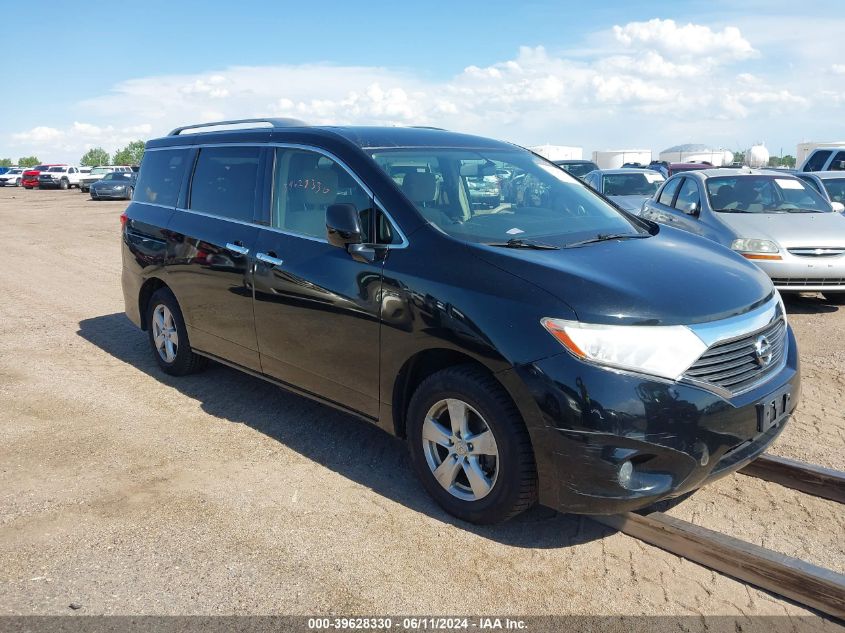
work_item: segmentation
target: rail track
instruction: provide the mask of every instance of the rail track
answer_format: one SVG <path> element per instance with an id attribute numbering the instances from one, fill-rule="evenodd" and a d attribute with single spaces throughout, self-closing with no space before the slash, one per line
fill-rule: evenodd
<path id="1" fill-rule="evenodd" d="M 674 554 L 781 596 L 830 616 L 845 620 L 845 575 L 667 515 L 660 512 L 642 513 L 630 513 L 592 518 L 598 522 Z M 776 456 L 762 456 L 739 471 L 743 475 L 759 478 L 815 496 L 845 504 L 845 473 Z"/>

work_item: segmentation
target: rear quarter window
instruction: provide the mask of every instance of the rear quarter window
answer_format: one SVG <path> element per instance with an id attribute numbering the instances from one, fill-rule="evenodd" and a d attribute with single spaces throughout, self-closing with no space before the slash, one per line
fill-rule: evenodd
<path id="1" fill-rule="evenodd" d="M 187 162 L 188 150 L 183 149 L 145 151 L 142 162 L 138 180 L 135 190 L 134 201 L 170 206 L 176 205 Z"/>
<path id="2" fill-rule="evenodd" d="M 821 171 L 823 168 L 825 163 L 832 152 L 831 150 L 817 150 L 812 153 L 803 170 L 804 172 L 813 171 Z"/>

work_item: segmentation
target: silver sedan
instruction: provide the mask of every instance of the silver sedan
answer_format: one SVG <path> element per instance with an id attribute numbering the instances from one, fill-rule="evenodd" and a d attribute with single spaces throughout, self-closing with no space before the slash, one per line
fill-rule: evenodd
<path id="1" fill-rule="evenodd" d="M 834 211 L 830 202 L 804 181 L 792 175 L 745 169 L 711 169 L 678 174 L 670 178 L 644 205 L 641 217 L 703 236 L 720 243 L 753 261 L 771 277 L 776 288 L 782 291 L 820 291 L 830 303 L 845 304 L 845 216 Z"/>

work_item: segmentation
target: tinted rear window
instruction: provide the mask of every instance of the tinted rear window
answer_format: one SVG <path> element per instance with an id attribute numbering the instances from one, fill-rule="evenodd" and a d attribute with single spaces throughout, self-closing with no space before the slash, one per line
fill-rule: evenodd
<path id="1" fill-rule="evenodd" d="M 253 221 L 260 147 L 214 147 L 201 149 L 192 180 L 190 208 L 209 213 L 243 221 Z"/>
<path id="2" fill-rule="evenodd" d="M 162 150 L 148 151 L 144 154 L 134 197 L 135 201 L 171 206 L 176 205 L 187 160 L 188 150 L 184 149 L 173 149 L 171 150 Z"/>

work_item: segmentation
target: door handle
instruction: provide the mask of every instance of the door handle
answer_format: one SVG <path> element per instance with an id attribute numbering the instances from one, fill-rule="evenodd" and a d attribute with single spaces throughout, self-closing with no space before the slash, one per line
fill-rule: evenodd
<path id="1" fill-rule="evenodd" d="M 256 254 L 256 259 L 262 262 L 269 264 L 273 266 L 279 267 L 283 265 L 283 260 L 266 253 L 260 252 Z"/>
<path id="2" fill-rule="evenodd" d="M 244 255 L 248 254 L 249 249 L 238 243 L 226 243 L 226 249 L 232 252 L 237 254 Z"/>

